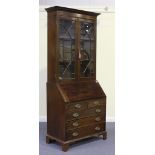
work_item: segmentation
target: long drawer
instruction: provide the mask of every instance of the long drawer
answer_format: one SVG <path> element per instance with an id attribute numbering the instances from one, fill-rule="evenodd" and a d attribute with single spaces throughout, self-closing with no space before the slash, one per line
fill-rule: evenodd
<path id="1" fill-rule="evenodd" d="M 69 140 L 79 138 L 93 134 L 98 133 L 105 130 L 105 124 L 103 123 L 96 123 L 98 124 L 94 124 L 87 126 L 83 126 L 85 127 L 78 128 L 71 130 L 67 130 L 66 135 L 66 139 Z"/>
<path id="2" fill-rule="evenodd" d="M 100 114 L 104 115 L 106 110 L 105 105 L 101 106 L 95 108 L 89 109 L 82 111 L 67 111 L 66 117 L 68 122 L 69 119 L 70 120 L 72 120 L 82 118 L 91 116 L 100 115 Z"/>
<path id="3" fill-rule="evenodd" d="M 103 115 L 95 115 L 97 116 L 92 116 L 81 119 L 79 119 L 68 121 L 66 123 L 66 129 L 68 130 L 69 129 L 73 129 L 84 126 L 96 123 L 101 123 L 105 122 L 105 116 Z"/>

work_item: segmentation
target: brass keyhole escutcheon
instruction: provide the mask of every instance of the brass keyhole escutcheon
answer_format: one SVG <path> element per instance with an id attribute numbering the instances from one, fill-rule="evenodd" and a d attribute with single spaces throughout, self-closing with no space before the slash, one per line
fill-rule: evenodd
<path id="1" fill-rule="evenodd" d="M 95 127 L 95 130 L 98 131 L 100 130 L 100 127 Z"/>
<path id="2" fill-rule="evenodd" d="M 78 113 L 74 113 L 73 116 L 74 117 L 78 117 L 80 115 Z"/>
<path id="3" fill-rule="evenodd" d="M 95 119 L 96 121 L 100 121 L 102 119 L 100 117 L 96 117 Z"/>
<path id="4" fill-rule="evenodd" d="M 77 126 L 79 125 L 78 122 L 74 122 L 72 125 L 76 127 Z"/>
<path id="5" fill-rule="evenodd" d="M 96 113 L 100 113 L 101 111 L 101 109 L 96 109 Z"/>
<path id="6" fill-rule="evenodd" d="M 77 109 L 81 108 L 81 105 L 80 104 L 76 104 L 75 107 L 75 108 L 79 108 Z"/>
<path id="7" fill-rule="evenodd" d="M 78 132 L 74 132 L 72 135 L 75 137 L 79 135 Z"/>

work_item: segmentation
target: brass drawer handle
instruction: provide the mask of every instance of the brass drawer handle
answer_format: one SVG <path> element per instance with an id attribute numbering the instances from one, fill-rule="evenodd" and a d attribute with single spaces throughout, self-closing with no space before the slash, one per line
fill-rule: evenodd
<path id="1" fill-rule="evenodd" d="M 73 124 L 72 125 L 76 127 L 79 125 L 78 122 L 73 122 Z"/>
<path id="2" fill-rule="evenodd" d="M 100 113 L 101 111 L 101 109 L 96 109 L 96 113 Z"/>
<path id="3" fill-rule="evenodd" d="M 76 108 L 78 109 L 82 107 L 81 106 L 80 104 L 76 104 L 75 107 Z"/>
<path id="4" fill-rule="evenodd" d="M 78 113 L 74 113 L 73 116 L 74 117 L 78 117 L 80 115 Z"/>
<path id="5" fill-rule="evenodd" d="M 100 117 L 96 117 L 95 119 L 96 121 L 100 121 L 102 119 Z"/>
<path id="6" fill-rule="evenodd" d="M 98 102 L 100 101 L 94 101 L 94 105 L 96 105 L 96 106 L 101 104 Z"/>
<path id="7" fill-rule="evenodd" d="M 100 130 L 100 127 L 95 127 L 95 130 L 98 131 Z"/>
<path id="8" fill-rule="evenodd" d="M 72 132 L 72 136 L 76 137 L 77 136 L 80 134 L 78 132 L 74 132 L 73 134 Z"/>

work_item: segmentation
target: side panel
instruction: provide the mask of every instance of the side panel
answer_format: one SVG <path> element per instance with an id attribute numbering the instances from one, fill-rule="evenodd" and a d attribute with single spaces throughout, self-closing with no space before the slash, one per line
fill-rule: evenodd
<path id="1" fill-rule="evenodd" d="M 59 92 L 56 86 L 56 84 L 52 83 L 47 83 L 47 134 L 52 136 L 61 140 L 65 140 L 65 109 L 64 102 L 63 102 Z"/>

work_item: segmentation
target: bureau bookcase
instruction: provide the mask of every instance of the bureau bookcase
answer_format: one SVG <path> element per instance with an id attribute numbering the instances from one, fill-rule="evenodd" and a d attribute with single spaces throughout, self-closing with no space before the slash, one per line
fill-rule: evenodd
<path id="1" fill-rule="evenodd" d="M 46 143 L 50 143 L 55 141 L 59 142 L 62 146 L 62 151 L 67 151 L 70 144 L 83 139 L 96 136 L 105 139 L 107 135 L 106 128 L 106 96 L 103 90 L 100 85 L 96 80 L 96 33 L 97 17 L 99 13 L 90 12 L 86 11 L 62 7 L 56 6 L 54 7 L 46 8 L 47 14 L 48 22 L 48 67 L 47 90 L 47 128 Z"/>

